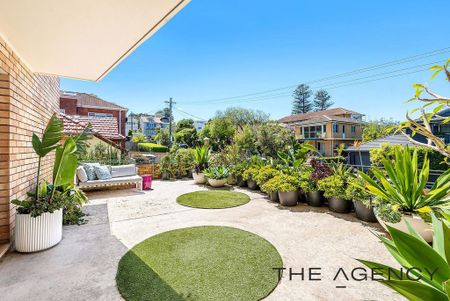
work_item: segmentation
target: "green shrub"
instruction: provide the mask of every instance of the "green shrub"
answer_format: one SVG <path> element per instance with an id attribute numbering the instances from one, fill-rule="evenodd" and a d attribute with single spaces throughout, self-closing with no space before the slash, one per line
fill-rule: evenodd
<path id="1" fill-rule="evenodd" d="M 316 183 L 311 178 L 312 172 L 313 172 L 312 168 L 304 168 L 299 174 L 299 185 L 300 187 L 303 192 L 310 192 L 317 191 L 318 189 Z"/>
<path id="2" fill-rule="evenodd" d="M 330 197 L 345 198 L 346 198 L 346 187 L 347 185 L 345 181 L 341 176 L 337 175 L 334 175 L 327 177 L 318 181 L 317 184 L 318 189 L 324 192 L 324 196 L 328 198 Z"/>
<path id="3" fill-rule="evenodd" d="M 259 186 L 261 186 L 266 182 L 272 178 L 280 174 L 280 171 L 268 165 L 259 169 L 258 173 L 254 176 L 254 179 L 258 185 Z"/>
<path id="4" fill-rule="evenodd" d="M 299 187 L 300 182 L 299 181 L 297 177 L 280 173 L 280 174 L 272 178 L 262 185 L 261 189 L 263 192 L 270 193 L 277 191 L 282 192 L 287 192 L 296 191 Z"/>
<path id="5" fill-rule="evenodd" d="M 369 207 L 370 206 L 371 194 L 364 188 L 365 184 L 365 180 L 359 177 L 350 177 L 348 180 L 348 185 L 346 191 L 347 199 L 352 200 L 356 200 L 362 202 L 365 206 Z"/>
<path id="6" fill-rule="evenodd" d="M 243 172 L 242 176 L 244 180 L 255 180 L 255 178 L 258 174 L 261 168 L 259 167 L 249 167 Z"/>
<path id="7" fill-rule="evenodd" d="M 217 166 L 219 167 L 210 167 L 204 170 L 203 172 L 206 177 L 210 179 L 220 180 L 221 179 L 226 179 L 229 175 L 229 171 L 226 167 L 222 166 Z"/>
<path id="8" fill-rule="evenodd" d="M 167 147 L 163 145 L 152 143 L 139 143 L 138 146 L 139 151 L 147 152 L 164 153 L 169 151 Z"/>

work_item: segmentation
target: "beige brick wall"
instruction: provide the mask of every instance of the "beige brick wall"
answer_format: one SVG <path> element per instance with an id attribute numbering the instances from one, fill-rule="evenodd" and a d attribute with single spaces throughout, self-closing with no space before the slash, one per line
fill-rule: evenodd
<path id="1" fill-rule="evenodd" d="M 59 111 L 59 81 L 57 77 L 33 74 L 16 55 L 5 41 L 0 38 L 0 243 L 8 241 L 12 237 L 14 226 L 15 208 L 9 202 L 15 198 L 26 198 L 26 193 L 35 187 L 35 178 L 37 170 L 37 158 L 31 146 L 31 139 L 33 132 L 41 133 L 52 113 Z M 44 177 L 50 180 L 54 154 L 47 156 L 42 165 Z"/>

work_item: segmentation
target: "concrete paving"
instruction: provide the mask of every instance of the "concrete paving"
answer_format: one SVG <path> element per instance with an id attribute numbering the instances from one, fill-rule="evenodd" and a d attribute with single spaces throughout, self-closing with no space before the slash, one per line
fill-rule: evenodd
<path id="1" fill-rule="evenodd" d="M 404 300 L 400 296 L 375 281 L 353 281 L 351 273 L 354 268 L 363 267 L 354 258 L 366 259 L 396 266 L 391 257 L 371 231 L 381 231 L 379 225 L 360 222 L 351 214 L 337 214 L 329 212 L 326 208 L 313 208 L 302 204 L 288 209 L 268 201 L 263 194 L 239 188 L 231 188 L 246 193 L 251 197 L 251 201 L 243 206 L 225 209 L 196 209 L 182 206 L 176 203 L 176 197 L 184 193 L 208 188 L 196 185 L 190 180 L 175 181 L 154 181 L 153 191 L 139 192 L 134 190 L 89 192 L 90 203 L 84 208 L 90 215 L 87 225 L 64 227 L 64 239 L 59 245 L 49 250 L 32 254 L 9 253 L 0 263 L 0 295 L 2 300 L 121 300 L 115 284 L 115 276 L 119 259 L 132 246 L 153 235 L 173 229 L 204 225 L 221 225 L 235 227 L 255 233 L 270 241 L 278 250 L 282 257 L 286 270 L 280 283 L 266 300 Z M 363 279 L 365 275 L 360 268 L 354 271 L 354 278 Z M 321 278 L 321 280 L 308 280 L 308 272 L 311 267 L 314 279 Z M 303 272 L 305 279 L 300 275 L 294 275 L 289 279 L 289 267 L 294 274 Z"/>

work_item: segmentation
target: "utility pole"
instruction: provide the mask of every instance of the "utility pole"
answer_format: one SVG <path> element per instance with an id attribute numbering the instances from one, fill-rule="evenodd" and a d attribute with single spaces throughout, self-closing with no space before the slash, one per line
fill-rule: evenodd
<path id="1" fill-rule="evenodd" d="M 169 118 L 169 135 L 170 147 L 172 144 L 172 107 L 176 102 L 175 103 L 171 97 L 169 100 L 164 102 L 169 104 L 169 113 L 170 111 Z"/>

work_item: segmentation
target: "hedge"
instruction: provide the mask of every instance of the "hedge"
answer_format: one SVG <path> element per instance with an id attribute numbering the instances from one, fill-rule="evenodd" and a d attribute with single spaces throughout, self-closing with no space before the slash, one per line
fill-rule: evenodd
<path id="1" fill-rule="evenodd" d="M 152 143 L 139 143 L 138 146 L 139 151 L 150 152 L 164 153 L 169 151 L 167 147 L 163 145 Z"/>

